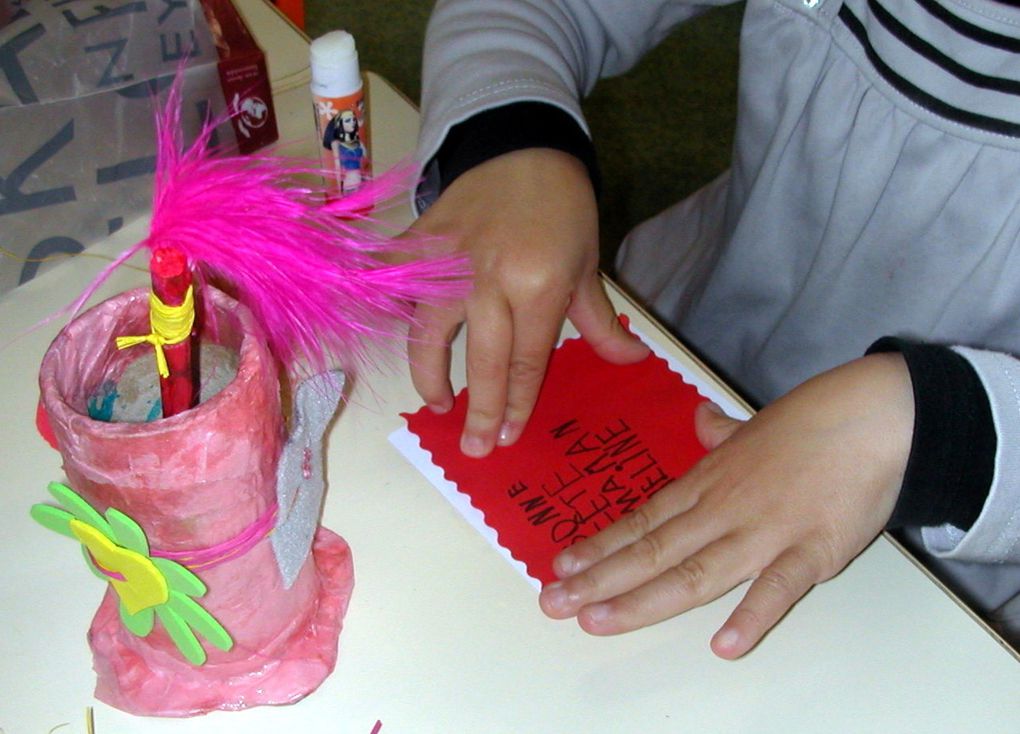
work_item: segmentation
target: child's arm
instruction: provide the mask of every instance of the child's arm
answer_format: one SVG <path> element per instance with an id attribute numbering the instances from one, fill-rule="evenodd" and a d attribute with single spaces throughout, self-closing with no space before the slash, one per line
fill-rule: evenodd
<path id="1" fill-rule="evenodd" d="M 605 0 L 549 0 L 541 3 L 505 0 L 440 0 L 433 11 L 426 38 L 423 69 L 422 126 L 416 157 L 426 167 L 417 202 L 420 208 L 432 205 L 413 228 L 445 237 L 451 248 L 468 254 L 475 270 L 474 293 L 461 308 L 443 312 L 428 308 L 418 313 L 421 325 L 410 341 L 412 378 L 424 401 L 440 411 L 451 405 L 447 341 L 463 321 L 467 327 L 469 411 L 461 445 L 470 456 L 484 456 L 498 443 L 513 444 L 530 414 L 549 354 L 566 316 L 607 359 L 626 362 L 643 357 L 647 351 L 621 329 L 597 279 L 598 251 L 597 215 L 584 145 L 591 148 L 579 101 L 603 75 L 623 73 L 681 22 L 702 12 L 706 4 L 669 0 L 628 3 Z M 435 162 L 460 127 L 475 122 L 468 145 L 494 152 L 477 123 L 482 115 L 531 103 L 548 109 L 545 113 L 531 111 L 518 122 L 501 127 L 495 155 L 474 156 L 474 168 L 456 164 L 443 171 Z M 551 113 L 568 120 L 549 140 Z M 581 149 L 563 138 L 584 138 Z"/>

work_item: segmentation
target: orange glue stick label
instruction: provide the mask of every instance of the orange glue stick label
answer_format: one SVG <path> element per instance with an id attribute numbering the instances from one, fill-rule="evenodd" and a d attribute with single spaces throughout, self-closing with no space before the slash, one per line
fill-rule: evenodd
<path id="1" fill-rule="evenodd" d="M 369 130 L 366 122 L 365 101 L 363 88 L 354 93 L 340 97 L 321 97 L 313 94 L 313 100 L 322 169 L 331 173 L 326 182 L 337 197 L 347 195 L 358 190 L 363 182 L 371 178 L 371 164 Z"/>

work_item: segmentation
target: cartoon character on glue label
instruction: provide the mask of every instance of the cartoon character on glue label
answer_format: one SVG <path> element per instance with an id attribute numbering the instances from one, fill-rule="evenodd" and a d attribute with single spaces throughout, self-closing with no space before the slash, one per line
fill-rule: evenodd
<path id="1" fill-rule="evenodd" d="M 367 160 L 368 152 L 361 139 L 361 118 L 353 109 L 347 109 L 341 111 L 330 120 L 323 135 L 323 146 L 333 151 L 336 167 L 340 175 L 340 188 L 343 193 L 350 193 L 359 189 L 362 179 L 362 171 Z"/>

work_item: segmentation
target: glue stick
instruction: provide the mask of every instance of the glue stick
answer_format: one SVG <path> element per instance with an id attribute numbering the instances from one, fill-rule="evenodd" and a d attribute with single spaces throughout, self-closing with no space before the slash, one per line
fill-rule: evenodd
<path id="1" fill-rule="evenodd" d="M 371 162 L 364 90 L 354 38 L 347 31 L 333 31 L 313 41 L 310 48 L 311 85 L 322 168 L 331 173 L 326 182 L 333 195 L 342 196 L 354 193 L 371 174 Z"/>

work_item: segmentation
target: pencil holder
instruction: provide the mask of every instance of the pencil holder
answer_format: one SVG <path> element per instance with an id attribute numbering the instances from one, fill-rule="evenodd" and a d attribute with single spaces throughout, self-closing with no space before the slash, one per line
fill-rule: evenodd
<path id="1" fill-rule="evenodd" d="M 114 337 L 148 331 L 149 293 L 141 289 L 118 295 L 76 318 L 56 338 L 43 359 L 40 375 L 42 405 L 63 462 L 69 486 L 61 489 L 71 512 L 59 516 L 70 528 L 55 528 L 82 541 L 87 564 L 110 584 L 89 629 L 99 700 L 134 714 L 184 717 L 213 710 L 295 702 L 316 688 L 334 668 L 341 625 L 353 584 L 353 568 L 347 543 L 315 522 L 313 550 L 287 583 L 282 576 L 269 537 L 278 516 L 277 465 L 286 440 L 277 369 L 261 329 L 247 308 L 215 289 L 203 288 L 206 339 L 236 357 L 236 372 L 216 394 L 202 397 L 199 405 L 173 417 L 145 422 L 111 422 L 90 417 L 88 403 L 108 385 L 118 385 L 134 359 L 152 360 L 151 351 L 117 350 Z"/>

